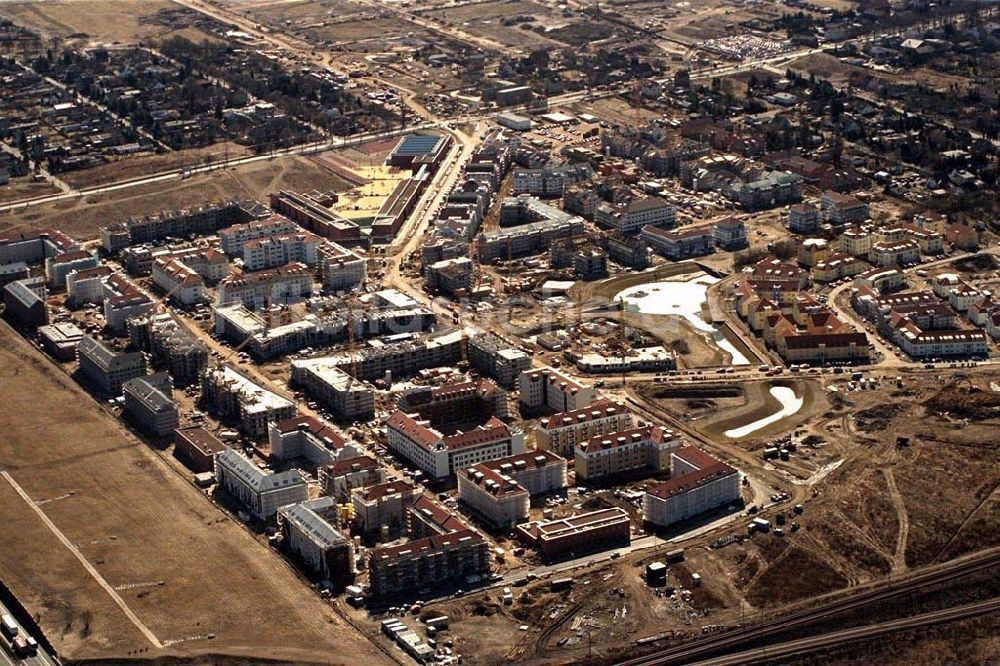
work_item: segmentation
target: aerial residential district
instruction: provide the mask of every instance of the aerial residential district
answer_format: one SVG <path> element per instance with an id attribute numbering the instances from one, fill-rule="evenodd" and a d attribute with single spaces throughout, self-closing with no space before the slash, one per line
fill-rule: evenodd
<path id="1" fill-rule="evenodd" d="M 15 0 L 0 6 L 0 665 L 111 664 L 998 664 L 1000 656 L 1000 18 L 985 0 L 724 0 L 583 2 L 568 0 Z"/>

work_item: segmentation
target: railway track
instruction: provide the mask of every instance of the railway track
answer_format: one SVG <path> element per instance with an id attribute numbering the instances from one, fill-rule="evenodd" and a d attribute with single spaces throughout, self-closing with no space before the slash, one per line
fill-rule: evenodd
<path id="1" fill-rule="evenodd" d="M 1000 599 L 996 598 L 990 600 L 973 603 L 905 618 L 867 626 L 832 632 L 809 638 L 790 641 L 714 658 L 698 662 L 701 666 L 733 666 L 750 663 L 757 663 L 777 659 L 785 659 L 864 640 L 870 640 L 890 633 L 940 624 L 992 613 L 1000 610 Z M 657 661 L 645 663 L 663 663 Z"/>
<path id="2" fill-rule="evenodd" d="M 878 587 L 865 590 L 820 606 L 799 611 L 754 625 L 711 636 L 679 646 L 664 649 L 643 657 L 621 662 L 621 666 L 639 666 L 684 663 L 689 663 L 723 652 L 731 652 L 749 640 L 760 640 L 769 636 L 814 623 L 826 618 L 910 593 L 925 587 L 940 584 L 986 570 L 1000 564 L 1000 549 L 993 549 L 966 559 L 907 575 L 902 581 L 890 581 Z"/>

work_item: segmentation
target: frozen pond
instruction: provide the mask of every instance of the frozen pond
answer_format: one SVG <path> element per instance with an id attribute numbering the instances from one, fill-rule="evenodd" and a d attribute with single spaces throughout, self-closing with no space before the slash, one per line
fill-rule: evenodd
<path id="1" fill-rule="evenodd" d="M 782 406 L 779 411 L 738 428 L 725 431 L 725 436 L 731 438 L 741 438 L 793 414 L 797 413 L 803 404 L 804 400 L 796 396 L 791 388 L 780 386 L 770 387 L 770 393 Z"/>
<path id="2" fill-rule="evenodd" d="M 751 362 L 713 325 L 705 322 L 700 315 L 702 305 L 707 299 L 707 287 L 719 281 L 710 275 L 701 275 L 689 281 L 668 281 L 648 283 L 627 289 L 619 293 L 615 298 L 622 299 L 641 313 L 660 315 L 674 315 L 684 318 L 696 329 L 709 335 L 718 347 L 732 356 L 731 365 L 747 365 Z"/>

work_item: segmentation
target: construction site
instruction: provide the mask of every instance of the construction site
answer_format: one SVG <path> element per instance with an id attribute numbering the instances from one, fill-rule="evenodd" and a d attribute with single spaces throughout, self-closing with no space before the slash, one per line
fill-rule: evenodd
<path id="1" fill-rule="evenodd" d="M 1000 260 L 995 205 L 994 85 L 983 75 L 997 30 L 991 6 L 872 6 L 835 0 L 778 7 L 717 2 L 591 6 L 513 0 L 460 3 L 285 2 L 56 0 L 0 4 L 0 373 L 3 377 L 0 501 L 0 662 L 30 666 L 92 662 L 497 664 L 992 663 L 998 660 L 1000 428 Z"/>

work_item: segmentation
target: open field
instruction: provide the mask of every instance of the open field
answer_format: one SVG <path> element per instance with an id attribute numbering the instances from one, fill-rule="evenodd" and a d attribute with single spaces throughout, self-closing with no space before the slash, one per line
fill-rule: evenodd
<path id="1" fill-rule="evenodd" d="M 7 203 L 55 194 L 57 194 L 59 190 L 48 182 L 33 182 L 28 178 L 20 178 L 0 187 L 0 203 Z"/>
<path id="2" fill-rule="evenodd" d="M 75 188 L 86 188 L 170 170 L 196 166 L 213 161 L 221 161 L 227 157 L 231 159 L 255 154 L 246 147 L 233 143 L 170 152 L 157 155 L 141 155 L 121 158 L 92 168 L 60 174 L 60 179 Z"/>
<path id="3" fill-rule="evenodd" d="M 228 170 L 197 174 L 189 178 L 137 186 L 110 192 L 35 206 L 28 209 L 0 214 L 0 232 L 55 226 L 78 239 L 91 239 L 97 236 L 99 227 L 111 221 L 135 215 L 155 214 L 162 211 L 185 207 L 193 203 L 227 198 L 251 196 L 265 201 L 268 193 L 281 188 L 300 190 L 344 190 L 347 186 L 341 178 L 309 159 L 300 157 L 285 157 L 248 163 Z"/>
<path id="4" fill-rule="evenodd" d="M 451 7 L 421 12 L 425 16 L 432 16 L 445 21 L 472 35 L 517 49 L 528 51 L 539 48 L 554 46 L 566 46 L 560 41 L 543 35 L 526 28 L 541 25 L 554 27 L 570 22 L 560 16 L 555 10 L 529 0 L 501 0 L 494 2 L 471 3 L 460 7 Z M 500 22 L 517 16 L 531 17 L 535 21 L 510 25 L 504 25 Z"/>
<path id="5" fill-rule="evenodd" d="M 278 555 L 267 550 L 107 414 L 91 398 L 4 324 L 0 329 L 0 372 L 4 393 L 0 415 L 7 436 L 0 443 L 0 465 L 38 506 L 35 511 L 13 492 L 15 484 L 0 479 L 0 516 L 6 526 L 0 541 L 0 575 L 38 621 L 61 655 L 70 659 L 126 657 L 131 650 L 148 649 L 144 656 L 225 654 L 321 663 L 381 663 L 385 658 L 300 582 Z M 134 617 L 131 621 L 100 582 L 111 586 Z M 59 530 L 93 570 L 89 572 L 54 531 Z M 53 525 L 43 525 L 39 510 Z"/>
<path id="6" fill-rule="evenodd" d="M 92 42 L 109 43 L 115 42 L 130 43 L 146 39 L 162 39 L 174 36 L 181 36 L 194 40 L 204 40 L 210 36 L 194 27 L 175 29 L 148 19 L 162 10 L 181 10 L 180 6 L 168 0 L 63 0 L 51 2 L 0 2 L 0 17 L 9 18 L 21 26 L 49 35 L 64 37 L 78 37 Z"/>

